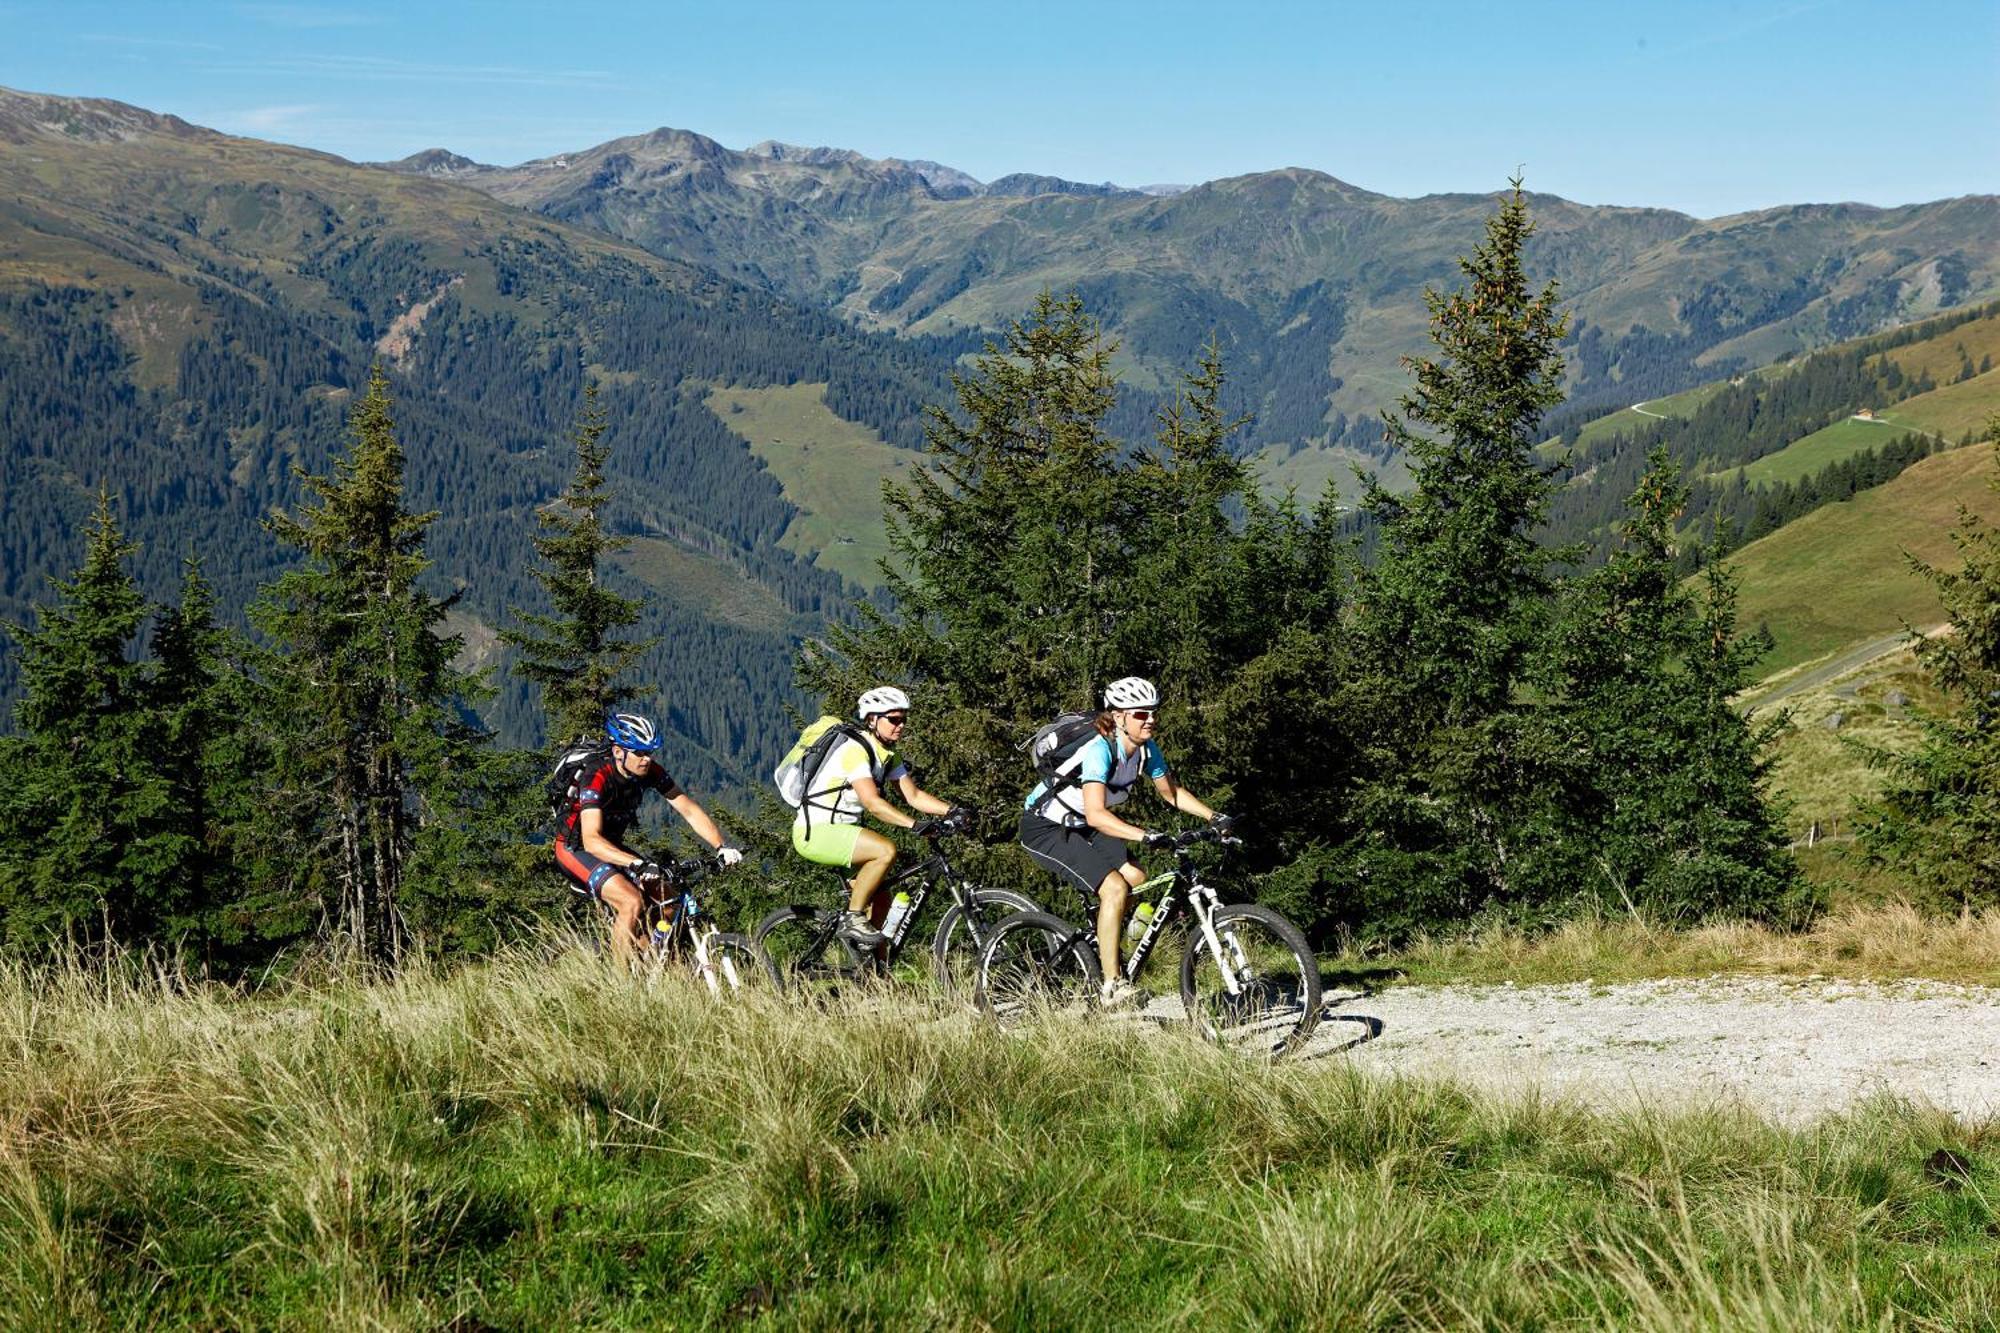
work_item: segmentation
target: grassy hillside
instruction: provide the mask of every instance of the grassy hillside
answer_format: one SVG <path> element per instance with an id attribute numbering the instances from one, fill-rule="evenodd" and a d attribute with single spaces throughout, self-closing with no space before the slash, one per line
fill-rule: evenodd
<path id="1" fill-rule="evenodd" d="M 1715 475 L 1724 480 L 1739 474 L 1748 485 L 1793 483 L 1833 463 L 1884 445 L 1916 427 L 1894 423 L 1887 412 L 1868 420 L 1852 416 L 1801 438 L 1777 452 L 1758 459 L 1742 468 Z"/>
<path id="2" fill-rule="evenodd" d="M 717 388 L 704 401 L 730 431 L 743 438 L 779 481 L 786 499 L 799 510 L 784 532 L 779 545 L 863 587 L 880 585 L 879 562 L 890 555 L 882 520 L 881 485 L 916 463 L 918 455 L 885 443 L 876 433 L 837 416 L 825 403 L 826 384 L 777 385 L 759 389 Z"/>
<path id="3" fill-rule="evenodd" d="M 1268 496 L 1276 497 L 1289 489 L 1295 490 L 1300 504 L 1309 506 L 1317 502 L 1331 485 L 1346 503 L 1353 504 L 1362 490 L 1355 479 L 1355 469 L 1377 476 L 1383 486 L 1393 491 L 1407 490 L 1411 483 L 1405 460 L 1400 454 L 1384 459 L 1338 446 L 1310 445 L 1294 450 L 1281 446 L 1268 446 L 1253 453 L 1248 460 L 1258 476 L 1261 487 Z"/>
<path id="4" fill-rule="evenodd" d="M 1891 1101 L 1807 1128 L 1784 1129 L 1727 1106 L 1611 1112 L 1556 1098 L 1495 1098 L 1436 1083 L 1368 1078 L 1336 1059 L 1268 1070 L 1166 1031 L 1143 1038 L 1116 1024 L 1055 1023 L 1016 1038 L 896 995 L 819 1022 L 757 1005 L 717 1006 L 678 983 L 641 989 L 570 941 L 453 974 L 369 986 L 334 978 L 258 997 L 81 974 L 0 974 L 0 1326 L 12 1328 L 550 1328 L 554 1327 L 1207 1328 L 1970 1328 L 1990 1321 L 2000 1159 L 1989 1130 Z"/>
<path id="5" fill-rule="evenodd" d="M 1762 669 L 1773 673 L 1863 640 L 1897 631 L 1905 622 L 1928 627 L 1942 616 L 1929 584 L 1908 569 L 1903 552 L 1949 566 L 1956 558 L 1949 536 L 1961 502 L 1989 521 L 2000 521 L 2000 498 L 1986 485 L 1994 470 L 1994 445 L 1984 444 L 1950 451 L 1922 460 L 1888 483 L 1816 511 L 1737 551 L 1727 561 L 1741 584 L 1740 621 L 1747 627 L 1766 624 L 1778 642 Z"/>

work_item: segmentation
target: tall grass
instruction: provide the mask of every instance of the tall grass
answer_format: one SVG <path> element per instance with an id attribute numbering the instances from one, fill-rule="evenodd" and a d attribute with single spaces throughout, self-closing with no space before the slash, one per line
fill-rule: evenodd
<path id="1" fill-rule="evenodd" d="M 2000 912 L 1933 915 L 1901 901 L 1870 905 L 1847 903 L 1797 932 L 1737 920 L 1678 930 L 1628 918 L 1583 918 L 1548 931 L 1531 933 L 1508 927 L 1424 939 L 1392 954 L 1335 953 L 1321 959 L 1328 970 L 1423 983 L 1620 981 L 1727 974 L 1822 976 L 1869 980 L 1914 978 L 2000 986 Z"/>
<path id="2" fill-rule="evenodd" d="M 679 983 L 643 988 L 577 947 L 534 947 L 464 971 L 369 984 L 335 978 L 251 998 L 128 973 L 0 971 L 0 1327 L 510 1328 L 715 1325 L 933 1327 L 1688 1328 L 1991 1327 L 2000 1298 L 1993 1259 L 2000 1144 L 1992 1130 L 1891 1101 L 1802 1130 L 1777 1127 L 1737 1108 L 1601 1115 L 1565 1101 L 1479 1097 L 1447 1084 L 1364 1078 L 1341 1063 L 1255 1068 L 1182 1035 L 1059 1022 L 1014 1037 L 932 1004 L 886 996 L 825 1016 L 756 1003 L 719 1006 Z"/>

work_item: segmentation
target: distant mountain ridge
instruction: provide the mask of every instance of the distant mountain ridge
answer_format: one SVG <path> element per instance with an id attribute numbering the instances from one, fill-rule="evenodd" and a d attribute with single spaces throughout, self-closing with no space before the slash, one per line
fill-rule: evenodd
<path id="1" fill-rule="evenodd" d="M 1121 366 L 1135 387 L 1160 393 L 1214 333 L 1234 374 L 1240 404 L 1257 415 L 1245 442 L 1274 449 L 1340 442 L 1367 451 L 1381 439 L 1378 418 L 1407 384 L 1399 359 L 1425 349 L 1424 286 L 1450 284 L 1494 204 L 1490 192 L 1392 198 L 1304 168 L 1284 168 L 1179 188 L 1090 185 L 1025 172 L 987 183 L 938 164 L 767 141 L 738 152 L 691 131 L 662 129 L 570 153 L 454 177 L 511 203 L 606 232 L 877 329 L 963 338 L 1004 326 L 1044 288 L 1078 290 L 1124 348 Z M 1578 410 L 1606 410 L 2000 293 L 2000 198 L 1979 195 L 1897 208 L 1808 203 L 1707 220 L 1664 209 L 1592 206 L 1534 195 L 1536 276 L 1556 278 L 1576 319 L 1569 388 Z"/>

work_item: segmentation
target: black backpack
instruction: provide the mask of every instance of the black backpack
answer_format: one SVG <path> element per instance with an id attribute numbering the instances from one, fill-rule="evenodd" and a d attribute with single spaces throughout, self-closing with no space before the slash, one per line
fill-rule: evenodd
<path id="1" fill-rule="evenodd" d="M 1074 761 L 1083 747 L 1093 740 L 1102 738 L 1096 727 L 1094 714 L 1066 712 L 1040 727 L 1018 748 L 1026 752 L 1044 788 L 1043 794 L 1030 809 L 1037 814 L 1061 791 L 1069 787 L 1079 785 Z"/>
<path id="2" fill-rule="evenodd" d="M 563 752 L 545 780 L 545 793 L 550 805 L 550 821 L 559 824 L 563 815 L 575 798 L 581 783 L 610 759 L 611 741 L 603 735 L 585 734 Z"/>

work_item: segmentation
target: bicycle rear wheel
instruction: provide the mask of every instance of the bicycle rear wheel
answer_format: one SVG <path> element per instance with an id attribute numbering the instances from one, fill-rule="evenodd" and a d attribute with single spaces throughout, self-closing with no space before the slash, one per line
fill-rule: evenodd
<path id="1" fill-rule="evenodd" d="M 1098 996 L 1100 968 L 1088 938 L 1077 928 L 1049 914 L 1033 910 L 1009 916 L 995 927 L 980 961 L 974 988 L 974 1002 L 985 1015 L 1004 1027 L 1015 1026 L 1047 1013 L 1085 1012 Z"/>
<path id="2" fill-rule="evenodd" d="M 1233 904 L 1217 908 L 1213 918 L 1214 934 L 1221 947 L 1219 957 L 1199 925 L 1191 923 L 1181 971 L 1182 999 L 1190 1020 L 1210 1039 L 1250 1054 L 1277 1059 L 1303 1043 L 1320 1019 L 1321 990 L 1317 961 L 1300 932 L 1278 912 L 1258 904 Z"/>
<path id="3" fill-rule="evenodd" d="M 932 970 L 934 979 L 947 998 L 970 997 L 974 988 L 982 945 L 990 941 L 993 931 L 1000 921 L 1012 913 L 1039 910 L 1039 905 L 1025 894 L 1010 890 L 980 887 L 972 890 L 974 907 L 979 915 L 980 939 L 975 940 L 972 921 L 961 904 L 954 902 L 941 918 L 932 943 Z"/>
<path id="4" fill-rule="evenodd" d="M 697 968 L 697 972 L 713 996 L 719 999 L 728 999 L 747 992 L 768 992 L 782 990 L 781 978 L 765 950 L 748 937 L 734 932 L 714 932 L 706 940 L 707 966 Z"/>
<path id="5" fill-rule="evenodd" d="M 810 905 L 795 905 L 776 909 L 759 922 L 752 935 L 753 942 L 762 949 L 778 985 L 788 998 L 813 1002 L 827 999 L 853 984 L 861 974 L 863 961 L 850 944 L 837 933 L 840 914 Z"/>

